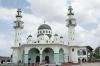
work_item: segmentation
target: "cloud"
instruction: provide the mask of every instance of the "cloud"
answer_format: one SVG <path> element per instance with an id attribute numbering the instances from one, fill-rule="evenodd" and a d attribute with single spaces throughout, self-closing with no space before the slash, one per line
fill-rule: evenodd
<path id="1" fill-rule="evenodd" d="M 1 27 L 0 26 L 1 31 L 4 30 L 2 31 L 4 32 L 0 32 L 0 55 L 3 56 L 10 56 L 11 54 L 12 49 L 11 51 L 11 46 L 12 46 L 14 42 L 13 41 L 14 37 L 13 39 L 14 33 L 13 35 L 12 29 L 8 29 L 12 26 L 10 24 L 12 24 L 14 19 L 13 19 L 15 12 L 16 9 L 12 9 L 2 8 L 0 6 L 0 24 L 2 25 L 6 25 L 7 24 L 8 25 L 9 23 L 9 28 L 8 26 L 3 27 L 5 28 Z M 12 31 L 9 31 L 10 30 Z M 5 32 L 6 32 L 6 33 L 5 34 Z"/>
<path id="2" fill-rule="evenodd" d="M 39 0 L 26 0 L 31 4 L 31 8 L 34 15 L 37 16 L 41 17 L 48 21 L 52 21 L 51 22 L 53 21 L 64 22 L 65 18 L 64 20 L 66 13 L 65 15 L 66 10 L 65 12 L 66 7 L 65 9 L 66 1 L 67 0 L 41 0 L 43 1 Z"/>
<path id="3" fill-rule="evenodd" d="M 8 35 L 8 36 L 1 33 L 0 34 L 0 56 L 10 56 L 12 51 L 11 49 L 10 49 L 13 44 L 13 41 L 10 36 L 12 35 Z"/>
<path id="4" fill-rule="evenodd" d="M 87 25 L 88 23 L 88 25 L 92 23 L 94 24 L 94 25 L 98 23 L 98 19 L 100 14 L 99 13 L 100 9 L 99 4 L 100 6 L 100 1 L 96 0 L 95 1 L 93 0 L 87 0 L 89 1 L 85 0 L 73 0 L 72 3 L 72 5 L 74 9 L 78 22 L 80 22 L 80 24 L 83 24 Z M 80 25 L 83 27 L 85 26 Z"/>
<path id="5" fill-rule="evenodd" d="M 100 19 L 99 21 L 100 15 L 99 17 L 100 13 L 99 15 L 100 9 L 100 1 L 98 0 L 93 1 L 95 0 L 87 0 L 89 1 L 85 0 L 73 0 L 72 2 L 72 6 L 73 6 L 76 18 L 78 23 L 80 27 L 84 29 L 84 31 L 80 32 L 79 30 L 80 34 L 81 35 L 79 35 L 81 39 L 83 44 L 88 45 L 92 45 L 90 46 L 95 47 L 99 45 L 100 43 L 99 41 L 100 37 L 100 36 L 95 36 L 99 34 L 100 34 L 100 31 L 98 31 L 99 29 L 100 22 L 99 24 Z M 83 35 L 83 39 L 82 37 Z"/>

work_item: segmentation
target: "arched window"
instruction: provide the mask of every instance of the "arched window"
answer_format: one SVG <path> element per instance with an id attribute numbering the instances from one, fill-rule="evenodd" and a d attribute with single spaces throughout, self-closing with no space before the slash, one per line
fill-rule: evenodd
<path id="1" fill-rule="evenodd" d="M 80 55 L 80 50 L 77 51 L 78 55 Z"/>
<path id="2" fill-rule="evenodd" d="M 38 42 L 39 44 L 39 39 Z"/>
<path id="3" fill-rule="evenodd" d="M 82 51 L 83 55 L 86 55 L 86 51 L 84 50 Z"/>
<path id="4" fill-rule="evenodd" d="M 45 33 L 44 29 L 43 32 L 44 33 Z"/>
<path id="5" fill-rule="evenodd" d="M 49 32 L 50 34 L 50 31 Z"/>
<path id="6" fill-rule="evenodd" d="M 35 41 L 34 43 L 36 43 Z"/>
<path id="7" fill-rule="evenodd" d="M 47 29 L 46 32 L 47 33 L 48 33 Z"/>
<path id="8" fill-rule="evenodd" d="M 42 41 L 42 38 L 41 39 Z"/>
<path id="9" fill-rule="evenodd" d="M 74 48 L 72 50 L 74 53 Z"/>
<path id="10" fill-rule="evenodd" d="M 10 59 L 8 59 L 7 62 L 10 62 Z"/>
<path id="11" fill-rule="evenodd" d="M 40 33 L 42 33 L 41 30 Z"/>
<path id="12" fill-rule="evenodd" d="M 54 43 L 54 41 L 51 42 Z"/>
<path id="13" fill-rule="evenodd" d="M 48 43 L 48 40 L 45 42 Z"/>

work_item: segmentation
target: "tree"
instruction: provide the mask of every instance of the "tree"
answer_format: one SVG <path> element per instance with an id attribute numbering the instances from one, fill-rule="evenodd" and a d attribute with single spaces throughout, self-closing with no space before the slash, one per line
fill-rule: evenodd
<path id="1" fill-rule="evenodd" d="M 95 50 L 95 55 L 94 53 L 95 58 L 100 59 L 100 47 L 97 47 Z"/>

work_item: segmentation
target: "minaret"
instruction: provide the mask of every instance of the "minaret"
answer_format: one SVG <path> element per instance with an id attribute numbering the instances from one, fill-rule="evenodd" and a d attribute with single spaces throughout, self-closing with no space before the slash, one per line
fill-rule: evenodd
<path id="1" fill-rule="evenodd" d="M 21 43 L 21 30 L 22 30 L 24 26 L 23 27 L 23 23 L 25 22 L 21 21 L 22 16 L 21 12 L 22 13 L 21 9 L 19 9 L 17 10 L 16 21 L 14 21 L 15 26 L 14 24 L 15 34 L 15 46 L 18 47 Z"/>
<path id="2" fill-rule="evenodd" d="M 71 6 L 70 5 L 68 9 L 69 13 L 66 15 L 68 15 L 68 19 L 65 21 L 67 21 L 67 25 L 66 25 L 68 28 L 68 45 L 71 46 L 75 45 L 75 30 L 76 24 L 77 26 L 76 19 L 74 17 L 74 13 L 71 11 L 73 10 Z"/>

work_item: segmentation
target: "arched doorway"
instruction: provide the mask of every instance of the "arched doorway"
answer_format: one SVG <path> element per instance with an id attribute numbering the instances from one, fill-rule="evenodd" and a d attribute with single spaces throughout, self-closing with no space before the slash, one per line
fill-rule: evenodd
<path id="1" fill-rule="evenodd" d="M 29 59 L 30 63 L 40 63 L 40 52 L 37 48 L 33 48 L 29 50 L 28 57 L 30 60 Z"/>
<path id="2" fill-rule="evenodd" d="M 83 64 L 85 61 L 84 57 L 82 60 Z"/>
<path id="3" fill-rule="evenodd" d="M 48 65 L 49 61 L 49 56 L 45 56 L 45 63 L 47 63 Z"/>
<path id="4" fill-rule="evenodd" d="M 82 62 L 85 63 L 86 61 L 85 57 L 84 59 L 83 57 Z"/>
<path id="5" fill-rule="evenodd" d="M 36 56 L 36 63 L 39 63 L 40 61 L 40 56 Z"/>
<path id="6" fill-rule="evenodd" d="M 60 63 L 64 63 L 64 50 L 61 48 L 59 51 L 59 61 Z"/>
<path id="7" fill-rule="evenodd" d="M 78 57 L 78 63 L 81 63 L 81 61 Z"/>
<path id="8" fill-rule="evenodd" d="M 42 59 L 43 63 L 48 63 L 46 64 L 53 63 L 54 63 L 54 52 L 52 48 L 45 48 L 42 53 Z"/>
<path id="9" fill-rule="evenodd" d="M 4 60 L 1 60 L 1 64 L 5 63 L 4 62 Z"/>

